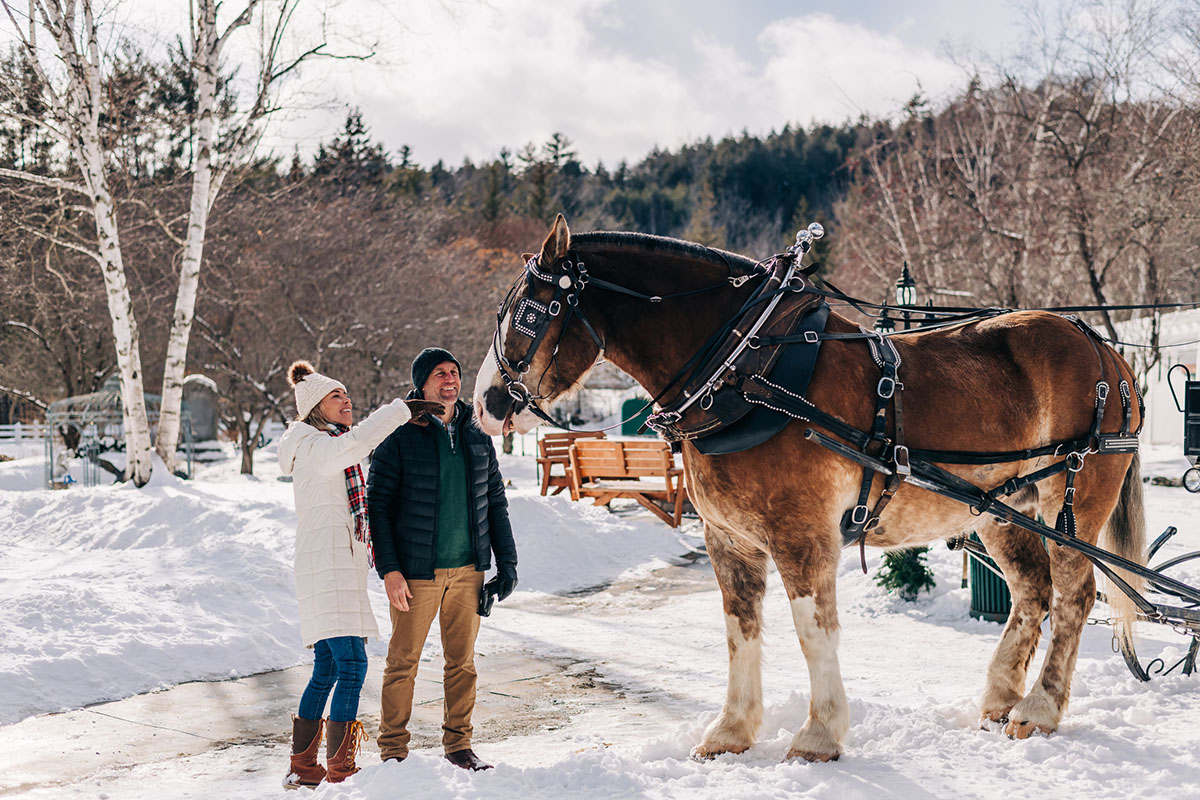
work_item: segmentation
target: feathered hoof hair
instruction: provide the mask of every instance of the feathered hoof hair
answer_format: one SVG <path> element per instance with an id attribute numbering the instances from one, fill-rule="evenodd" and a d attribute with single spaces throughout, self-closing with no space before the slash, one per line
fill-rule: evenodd
<path id="1" fill-rule="evenodd" d="M 289 368 L 287 374 L 289 385 L 294 387 L 299 383 L 307 376 L 315 372 L 314 367 L 308 362 L 304 360 L 296 360 Z"/>

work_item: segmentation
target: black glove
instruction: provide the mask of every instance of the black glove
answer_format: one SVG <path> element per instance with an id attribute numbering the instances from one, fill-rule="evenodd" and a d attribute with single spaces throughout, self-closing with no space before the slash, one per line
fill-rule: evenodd
<path id="1" fill-rule="evenodd" d="M 488 581 L 485 587 L 490 593 L 495 595 L 498 601 L 502 601 L 510 595 L 518 584 L 518 579 L 515 564 L 498 564 L 497 568 L 498 572 L 492 579 Z"/>
<path id="2" fill-rule="evenodd" d="M 409 408 L 411 415 L 411 422 L 418 425 L 424 425 L 428 424 L 427 415 L 441 416 L 445 411 L 445 407 L 443 403 L 435 401 L 429 401 L 421 399 L 409 399 L 404 402 Z"/>

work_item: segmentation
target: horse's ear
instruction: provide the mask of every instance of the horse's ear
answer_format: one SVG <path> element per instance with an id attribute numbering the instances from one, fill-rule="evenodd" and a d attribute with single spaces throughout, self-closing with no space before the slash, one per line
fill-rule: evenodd
<path id="1" fill-rule="evenodd" d="M 521 256 L 522 263 L 528 263 L 529 260 L 534 257 L 535 253 L 523 253 Z"/>
<path id="2" fill-rule="evenodd" d="M 554 264 L 566 256 L 570 246 L 570 232 L 564 214 L 558 213 L 548 236 L 543 245 L 542 251 L 539 257 L 539 262 L 544 269 L 548 269 Z"/>

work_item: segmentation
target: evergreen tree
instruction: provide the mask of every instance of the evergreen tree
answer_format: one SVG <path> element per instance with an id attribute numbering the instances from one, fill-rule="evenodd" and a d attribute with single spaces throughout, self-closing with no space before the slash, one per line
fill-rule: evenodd
<path id="1" fill-rule="evenodd" d="M 351 109 L 340 133 L 329 145 L 320 144 L 313 168 L 313 175 L 336 189 L 337 193 L 343 195 L 355 192 L 364 187 L 379 187 L 392 169 L 380 144 L 372 142 L 367 128 L 358 109 Z"/>

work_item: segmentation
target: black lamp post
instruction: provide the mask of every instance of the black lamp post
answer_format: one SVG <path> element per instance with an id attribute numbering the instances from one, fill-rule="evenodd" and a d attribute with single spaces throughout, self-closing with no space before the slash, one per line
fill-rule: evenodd
<path id="1" fill-rule="evenodd" d="M 912 277 L 906 262 L 904 262 L 901 275 L 895 285 L 895 292 L 896 304 L 902 308 L 902 314 L 904 322 L 904 330 L 908 330 L 911 325 L 911 307 L 915 306 L 917 301 L 916 283 Z"/>
<path id="2" fill-rule="evenodd" d="M 885 335 L 892 333 L 895 329 L 895 324 L 893 319 L 889 316 L 887 307 L 886 306 L 881 309 L 880 314 L 876 319 L 873 326 L 875 330 Z"/>

